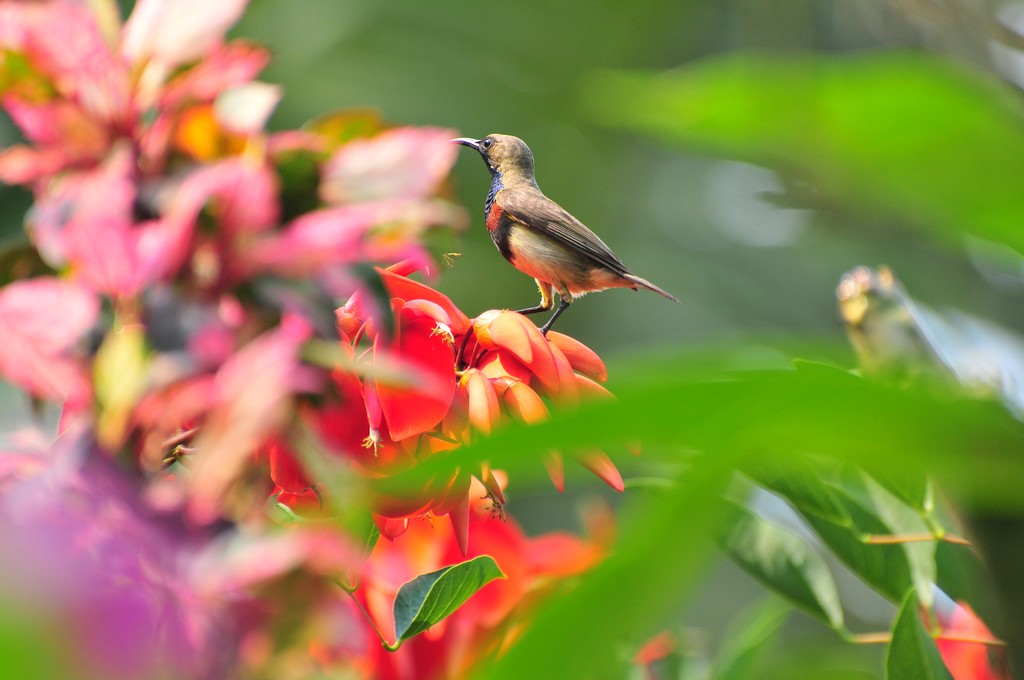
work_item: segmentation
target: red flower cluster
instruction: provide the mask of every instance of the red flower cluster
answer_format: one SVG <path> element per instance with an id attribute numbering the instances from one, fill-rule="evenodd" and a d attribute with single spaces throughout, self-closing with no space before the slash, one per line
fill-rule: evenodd
<path id="1" fill-rule="evenodd" d="M 356 293 L 337 313 L 342 348 L 354 369 L 337 369 L 332 376 L 340 399 L 337 407 L 320 408 L 309 414 L 323 440 L 334 451 L 353 460 L 369 476 L 383 476 L 405 470 L 427 456 L 468 444 L 478 434 L 488 434 L 506 418 L 532 424 L 548 416 L 546 400 L 574 403 L 587 395 L 610 396 L 595 380 L 607 379 L 604 363 L 592 350 L 570 337 L 552 332 L 545 337 L 527 318 L 510 311 L 491 310 L 471 320 L 443 294 L 404 275 L 414 266 L 405 263 L 377 271 L 387 292 L 392 328 L 380 329 L 388 315 L 377 313 L 365 292 Z M 464 553 L 468 542 L 469 486 L 474 475 L 483 485 L 497 513 L 505 503 L 502 489 L 492 471 L 486 466 L 476 470 L 458 469 L 448 477 L 430 480 L 418 493 L 376 497 L 373 509 L 381 533 L 391 539 L 404 533 L 413 517 L 428 514 L 449 517 Z M 278 443 L 269 448 L 271 470 L 278 501 L 297 509 L 317 507 L 320 499 L 312 481 L 303 473 L 286 447 Z M 611 460 L 596 450 L 579 456 L 581 463 L 619 491 L 624 483 Z M 563 489 L 562 459 L 558 452 L 550 453 L 548 470 L 557 489 Z"/>
<path id="2" fill-rule="evenodd" d="M 469 524 L 475 540 L 467 557 L 490 554 L 502 567 L 505 577 L 486 586 L 448 619 L 405 644 L 395 653 L 387 653 L 378 644 L 370 654 L 375 670 L 371 677 L 395 680 L 466 677 L 473 665 L 494 656 L 517 637 L 519 630 L 515 623 L 522 624 L 533 607 L 562 578 L 581 573 L 595 565 L 603 555 L 603 545 L 556 532 L 529 539 L 513 520 L 505 523 L 491 521 L 484 507 L 470 512 Z M 413 522 L 400 541 L 379 541 L 363 572 L 361 601 L 378 628 L 389 635 L 394 628 L 392 606 L 398 589 L 412 577 L 464 559 L 461 547 L 447 530 L 428 521 L 419 520 Z"/>

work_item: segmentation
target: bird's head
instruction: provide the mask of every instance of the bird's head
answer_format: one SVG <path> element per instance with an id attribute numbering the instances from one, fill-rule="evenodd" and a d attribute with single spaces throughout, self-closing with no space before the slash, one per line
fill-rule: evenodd
<path id="1" fill-rule="evenodd" d="M 532 181 L 534 174 L 534 160 L 532 152 L 524 141 L 514 136 L 499 134 L 491 134 L 481 139 L 458 138 L 451 141 L 477 150 L 491 171 L 500 173 L 504 177 L 520 176 Z"/>

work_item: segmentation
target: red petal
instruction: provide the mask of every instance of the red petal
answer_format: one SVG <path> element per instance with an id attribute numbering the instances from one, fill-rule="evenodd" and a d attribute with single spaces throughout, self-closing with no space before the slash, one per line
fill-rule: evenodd
<path id="1" fill-rule="evenodd" d="M 387 518 L 374 514 L 373 517 L 375 523 L 380 531 L 382 536 L 389 540 L 393 540 L 405 533 L 408 528 L 408 518 L 392 519 Z"/>
<path id="2" fill-rule="evenodd" d="M 436 489 L 434 493 L 437 498 L 431 510 L 436 515 L 444 515 L 458 509 L 463 503 L 467 502 L 472 480 L 471 475 L 457 470 L 455 475 L 448 482 L 445 489 Z"/>
<path id="3" fill-rule="evenodd" d="M 271 478 L 277 486 L 287 493 L 300 494 L 310 489 L 311 485 L 303 470 L 290 451 L 286 450 L 280 442 L 274 442 L 266 446 L 269 461 Z"/>
<path id="4" fill-rule="evenodd" d="M 451 327 L 451 318 L 445 309 L 441 306 L 431 301 L 422 299 L 404 299 L 403 308 L 415 310 L 441 324 Z"/>
<path id="5" fill-rule="evenodd" d="M 526 556 L 531 572 L 552 576 L 569 576 L 580 573 L 596 565 L 601 557 L 602 551 L 594 544 L 565 533 L 548 533 L 530 539 Z"/>
<path id="6" fill-rule="evenodd" d="M 443 335 L 434 332 L 436 325 L 434 321 L 412 309 L 400 310 L 400 333 L 389 343 L 392 353 L 418 370 L 425 379 L 423 385 L 418 387 L 395 387 L 378 384 L 377 389 L 382 411 L 392 439 L 396 441 L 421 434 L 436 428 L 449 409 L 455 390 L 454 350 Z M 381 351 L 379 341 L 375 346 L 374 357 L 377 362 Z"/>
<path id="7" fill-rule="evenodd" d="M 289 492 L 277 487 L 271 495 L 275 497 L 276 502 L 283 504 L 298 514 L 307 515 L 315 513 L 321 510 L 323 506 L 320 498 L 314 489 L 308 488 L 300 492 L 295 493 Z"/>
<path id="8" fill-rule="evenodd" d="M 468 544 L 469 523 L 470 515 L 470 505 L 468 495 L 464 495 L 462 501 L 448 513 L 459 548 L 463 556 L 467 554 L 469 545 Z"/>
<path id="9" fill-rule="evenodd" d="M 377 268 L 376 270 L 390 296 L 408 301 L 419 299 L 435 303 L 447 312 L 452 330 L 454 335 L 462 335 L 468 331 L 470 324 L 468 317 L 445 295 L 426 285 L 385 269 Z"/>
<path id="10" fill-rule="evenodd" d="M 487 349 L 504 349 L 528 366 L 532 362 L 534 347 L 538 344 L 528 330 L 532 329 L 542 338 L 538 330 L 521 315 L 507 310 L 489 310 L 473 320 L 474 331 L 481 346 Z"/>

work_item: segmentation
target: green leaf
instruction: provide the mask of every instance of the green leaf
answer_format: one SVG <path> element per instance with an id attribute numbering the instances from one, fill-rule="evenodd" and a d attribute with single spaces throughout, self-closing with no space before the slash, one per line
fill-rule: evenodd
<path id="1" fill-rule="evenodd" d="M 954 236 L 967 232 L 1024 250 L 1024 194 L 1016 181 L 1024 172 L 1024 130 L 1017 93 L 1008 86 L 940 59 L 914 53 L 885 52 L 859 56 L 787 55 L 732 53 L 666 73 L 598 72 L 584 88 L 585 104 L 600 123 L 629 129 L 714 154 L 776 168 L 810 184 L 825 202 L 838 203 L 852 210 L 895 217 L 917 227 Z"/>
<path id="2" fill-rule="evenodd" d="M 423 632 L 450 615 L 491 580 L 505 577 L 491 556 L 482 555 L 462 563 L 419 576 L 405 584 L 399 589 L 394 606 L 395 632 L 398 641 L 403 641 Z"/>
<path id="3" fill-rule="evenodd" d="M 895 537 L 904 536 L 920 537 L 932 534 L 932 529 L 918 512 L 877 482 L 873 477 L 858 469 L 852 470 L 844 477 L 844 488 L 848 490 L 887 528 L 887 532 Z M 900 544 L 906 555 L 908 567 L 913 584 L 922 602 L 928 607 L 932 604 L 931 584 L 936 580 L 935 552 L 937 540 L 912 540 Z"/>
<path id="4" fill-rule="evenodd" d="M 825 520 L 839 524 L 847 524 L 851 522 L 848 511 L 836 495 L 834 487 L 826 482 L 825 471 L 826 462 L 821 460 L 812 460 L 806 456 L 795 454 L 789 459 L 781 461 L 773 461 L 769 464 L 760 464 L 756 461 L 745 470 L 758 484 L 783 497 L 797 510 L 815 515 Z"/>
<path id="5" fill-rule="evenodd" d="M 868 584 L 890 600 L 898 603 L 915 584 L 904 546 L 897 544 L 874 545 L 864 542 L 868 535 L 883 535 L 891 533 L 888 526 L 870 509 L 865 507 L 841 490 L 837 490 L 837 498 L 841 499 L 850 517 L 850 522 L 841 524 L 828 521 L 811 514 L 802 515 L 825 543 L 843 563 Z"/>
<path id="6" fill-rule="evenodd" d="M 892 637 L 886 659 L 886 678 L 893 680 L 952 680 L 952 676 L 943 662 L 934 641 L 923 626 L 919 613 L 919 603 L 915 593 L 911 590 L 904 600 L 892 627 Z"/>
<path id="7" fill-rule="evenodd" d="M 679 462 L 681 450 L 732 451 L 745 470 L 754 464 L 785 466 L 795 452 L 809 452 L 870 467 L 882 465 L 907 471 L 930 470 L 940 484 L 946 479 L 959 492 L 959 497 L 981 509 L 1024 509 L 1024 458 L 1017 454 L 1024 446 L 1024 428 L 997 403 L 910 389 L 900 389 L 850 377 L 845 371 L 802 373 L 772 370 L 713 370 L 726 360 L 707 355 L 668 357 L 621 368 L 625 377 L 609 387 L 619 399 L 585 404 L 574 410 L 560 409 L 556 418 L 530 426 L 512 425 L 455 452 L 442 452 L 419 462 L 415 468 L 373 482 L 384 494 L 415 490 L 438 475 L 453 473 L 457 467 L 488 461 L 518 477 L 543 479 L 543 455 L 553 449 L 576 450 L 611 447 L 641 440 L 645 443 L 644 461 Z M 985 456 L 977 455 L 983 441 Z"/>
<path id="8" fill-rule="evenodd" d="M 968 603 L 975 612 L 991 626 L 994 622 L 998 622 L 1003 614 L 993 595 L 993 587 L 990 576 L 986 571 L 978 554 L 971 546 L 941 541 L 936 548 L 935 558 L 937 567 L 936 584 L 945 594 L 955 601 Z"/>
<path id="9" fill-rule="evenodd" d="M 783 605 L 778 600 L 772 599 L 745 610 L 736 619 L 738 625 L 725 635 L 723 644 L 715 660 L 711 680 L 744 680 L 763 676 L 759 664 L 764 654 L 774 641 L 776 634 L 788 616 L 789 608 Z"/>
<path id="10" fill-rule="evenodd" d="M 724 551 L 743 568 L 768 587 L 794 604 L 836 629 L 843 628 L 843 612 L 832 576 L 824 560 L 798 535 L 756 515 L 747 509 L 730 501 L 726 501 L 728 519 L 720 543 Z"/>

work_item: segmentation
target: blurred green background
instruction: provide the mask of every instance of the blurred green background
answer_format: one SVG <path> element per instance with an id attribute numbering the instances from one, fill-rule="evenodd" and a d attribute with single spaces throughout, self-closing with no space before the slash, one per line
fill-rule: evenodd
<path id="1" fill-rule="evenodd" d="M 767 338 L 822 338 L 842 343 L 833 293 L 840 274 L 858 264 L 888 264 L 921 301 L 964 308 L 997 318 L 1015 318 L 1024 293 L 1019 277 L 1003 275 L 1019 263 L 962 258 L 959 243 L 951 250 L 874 214 L 873 208 L 801 203 L 779 208 L 770 198 L 784 187 L 773 171 L 684 150 L 598 125 L 593 103 L 582 94 L 588 76 L 602 69 L 670 69 L 725 52 L 754 48 L 792 52 L 852 53 L 906 46 L 927 48 L 988 71 L 986 10 L 955 2 L 942 4 L 966 16 L 936 17 L 930 3 L 836 0 L 716 0 L 624 3 L 618 2 L 362 2 L 255 0 L 234 33 L 268 44 L 277 56 L 263 78 L 285 85 L 286 95 L 272 124 L 293 127 L 320 113 L 343 107 L 372 107 L 392 122 L 449 126 L 470 137 L 499 131 L 524 137 L 535 153 L 541 189 L 598 232 L 633 270 L 677 295 L 679 306 L 651 294 L 617 290 L 583 299 L 559 321 L 559 329 L 585 341 L 610 360 L 641 348 L 676 347 Z M 463 149 L 455 171 L 455 191 L 473 219 L 454 269 L 445 274 L 440 285 L 470 316 L 490 307 L 529 307 L 538 298 L 532 282 L 500 258 L 483 228 L 482 207 L 489 180 L 480 159 Z"/>

